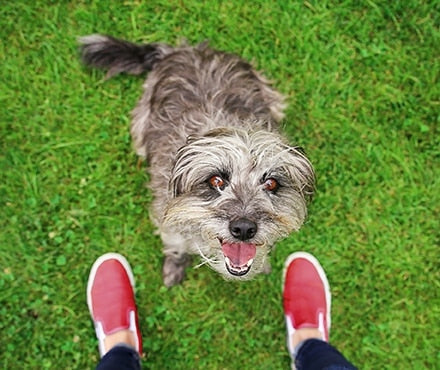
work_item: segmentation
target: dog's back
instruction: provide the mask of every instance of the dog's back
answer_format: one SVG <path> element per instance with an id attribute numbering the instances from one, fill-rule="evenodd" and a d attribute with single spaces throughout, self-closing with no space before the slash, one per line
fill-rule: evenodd
<path id="1" fill-rule="evenodd" d="M 176 141 L 176 148 L 184 144 L 183 140 L 192 135 L 199 135 L 218 127 L 231 126 L 242 127 L 247 123 L 264 124 L 267 131 L 283 118 L 283 97 L 270 87 L 266 79 L 253 69 L 250 64 L 233 54 L 213 50 L 203 43 L 195 47 L 183 46 L 174 48 L 163 43 L 136 44 L 108 36 L 98 35 L 89 35 L 81 38 L 83 62 L 87 65 L 108 70 L 107 78 L 119 73 L 140 74 L 151 71 L 145 85 L 145 92 L 133 114 L 132 134 L 137 154 L 150 158 L 150 148 L 157 146 L 163 138 L 173 133 L 169 139 Z M 171 125 L 178 125 L 173 130 Z"/>

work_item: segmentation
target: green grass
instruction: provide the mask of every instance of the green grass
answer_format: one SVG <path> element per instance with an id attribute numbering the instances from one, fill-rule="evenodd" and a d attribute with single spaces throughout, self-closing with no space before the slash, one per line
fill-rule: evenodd
<path id="1" fill-rule="evenodd" d="M 97 347 L 85 300 L 85 287 L 91 263 L 103 252 L 116 251 L 128 256 L 137 280 L 137 294 L 146 351 L 145 367 L 152 369 L 288 369 L 280 286 L 283 261 L 292 251 L 307 250 L 317 256 L 327 272 L 333 292 L 333 306 L 331 342 L 362 369 L 417 369 L 438 367 L 440 348 L 439 180 L 440 8 L 435 1 L 232 1 L 175 1 L 17 1 L 4 2 L 0 8 L 0 146 L 0 330 L 1 334 L 0 367 L 7 369 L 91 369 L 98 361 Z M 130 113 L 140 95 L 142 79 L 122 75 L 104 82 L 102 72 L 84 69 L 78 61 L 76 37 L 95 32 L 106 33 L 136 41 L 177 43 L 182 37 L 193 43 L 208 39 L 214 47 L 243 55 L 264 72 L 289 99 L 285 130 L 292 141 L 305 147 L 316 168 L 319 189 L 310 209 L 310 217 L 300 232 L 279 243 L 272 256 L 273 273 L 244 284 L 228 283 L 207 268 L 190 269 L 183 285 L 167 290 L 161 286 L 161 244 L 147 216 L 151 195 L 145 186 L 149 176 L 138 166 L 129 135 Z"/>

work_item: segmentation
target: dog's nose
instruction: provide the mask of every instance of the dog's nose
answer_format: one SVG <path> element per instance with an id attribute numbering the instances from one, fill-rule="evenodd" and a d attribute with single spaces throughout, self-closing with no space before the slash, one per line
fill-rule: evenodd
<path id="1" fill-rule="evenodd" d="M 237 238 L 243 241 L 250 239 L 255 236 L 255 235 L 257 231 L 257 224 L 254 222 L 248 219 L 244 218 L 240 218 L 229 223 L 229 229 L 232 235 Z"/>

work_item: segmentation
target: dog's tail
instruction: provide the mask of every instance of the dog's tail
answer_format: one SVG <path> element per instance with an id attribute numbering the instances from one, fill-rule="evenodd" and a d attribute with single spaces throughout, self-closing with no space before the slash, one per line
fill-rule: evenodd
<path id="1" fill-rule="evenodd" d="M 89 66 L 105 69 L 108 71 L 106 77 L 109 78 L 117 74 L 124 72 L 129 74 L 138 75 L 152 70 L 156 63 L 172 52 L 173 48 L 168 45 L 160 43 L 142 44 L 137 44 L 115 38 L 110 36 L 97 34 L 93 34 L 79 38 L 80 47 L 83 63 Z"/>

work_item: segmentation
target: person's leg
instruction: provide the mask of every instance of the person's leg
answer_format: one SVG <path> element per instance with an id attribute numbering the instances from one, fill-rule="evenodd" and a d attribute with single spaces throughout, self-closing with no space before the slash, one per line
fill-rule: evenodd
<path id="1" fill-rule="evenodd" d="M 287 345 L 293 364 L 298 370 L 303 369 L 309 370 L 322 369 L 357 369 L 346 360 L 343 355 L 328 343 L 331 320 L 330 312 L 331 302 L 330 288 L 324 271 L 316 258 L 305 252 L 297 252 L 289 256 L 286 261 L 283 278 L 283 303 L 287 332 Z"/>
<path id="2" fill-rule="evenodd" d="M 96 370 L 140 370 L 141 368 L 139 353 L 133 347 L 122 344 L 118 344 L 110 349 L 101 359 L 99 363 L 96 368 Z"/>
<path id="3" fill-rule="evenodd" d="M 295 352 L 295 361 L 296 369 L 300 370 L 303 369 L 307 370 L 309 369 L 342 370 L 351 370 L 356 369 L 337 349 L 321 339 L 306 339 Z"/>
<path id="4" fill-rule="evenodd" d="M 142 340 L 138 322 L 137 311 L 134 295 L 134 279 L 130 266 L 124 257 L 115 253 L 108 253 L 98 258 L 92 267 L 89 277 L 87 289 L 87 301 L 90 313 L 95 327 L 101 359 L 97 369 L 101 370 L 126 369 L 140 369 L 140 354 L 142 350 Z"/>

